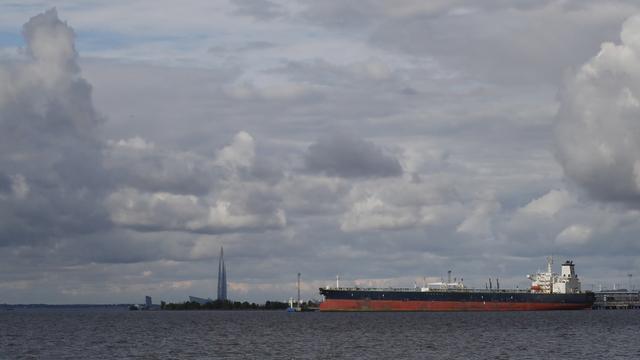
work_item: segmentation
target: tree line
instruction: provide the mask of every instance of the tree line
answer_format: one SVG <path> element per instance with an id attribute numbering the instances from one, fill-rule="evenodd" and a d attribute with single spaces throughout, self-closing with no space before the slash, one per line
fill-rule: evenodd
<path id="1" fill-rule="evenodd" d="M 224 300 L 214 300 L 203 304 L 192 301 L 187 301 L 183 303 L 166 303 L 162 301 L 160 306 L 162 310 L 284 310 L 289 307 L 288 303 L 276 301 L 267 301 L 263 304 L 250 303 L 246 301 L 242 302 L 238 301 Z"/>

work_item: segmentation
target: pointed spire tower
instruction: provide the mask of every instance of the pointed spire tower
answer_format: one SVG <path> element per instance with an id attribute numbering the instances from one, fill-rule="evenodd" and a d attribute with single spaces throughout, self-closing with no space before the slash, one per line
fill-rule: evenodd
<path id="1" fill-rule="evenodd" d="M 219 260 L 218 277 L 217 292 L 217 299 L 223 301 L 227 301 L 227 290 L 226 269 L 224 259 L 223 247 L 221 247 L 220 255 Z"/>

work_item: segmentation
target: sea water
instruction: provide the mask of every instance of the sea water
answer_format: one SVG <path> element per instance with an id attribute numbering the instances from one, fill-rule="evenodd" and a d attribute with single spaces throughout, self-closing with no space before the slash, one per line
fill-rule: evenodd
<path id="1" fill-rule="evenodd" d="M 640 310 L 458 313 L 288 313 L 284 311 L 125 311 L 86 310 L 21 310 L 0 312 L 0 359 L 640 359 Z"/>

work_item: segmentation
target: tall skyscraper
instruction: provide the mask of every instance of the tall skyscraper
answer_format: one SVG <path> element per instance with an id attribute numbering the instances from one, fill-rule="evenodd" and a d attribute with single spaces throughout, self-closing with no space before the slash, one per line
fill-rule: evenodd
<path id="1" fill-rule="evenodd" d="M 219 260 L 218 277 L 217 294 L 217 299 L 223 301 L 227 300 L 227 288 L 226 271 L 224 259 L 223 248 L 221 247 L 220 255 Z"/>

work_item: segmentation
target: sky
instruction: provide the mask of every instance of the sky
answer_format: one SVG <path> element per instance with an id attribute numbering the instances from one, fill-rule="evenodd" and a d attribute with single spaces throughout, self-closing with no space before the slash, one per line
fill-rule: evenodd
<path id="1" fill-rule="evenodd" d="M 552 254 L 557 264 L 572 259 L 585 289 L 637 286 L 640 262 L 640 6 L 634 1 L 545 0 L 527 1 L 402 0 L 320 1 L 302 0 L 52 1 L 21 0 L 0 2 L 0 303 L 131 303 L 152 295 L 155 301 L 185 301 L 188 296 L 215 297 L 218 253 L 224 245 L 230 299 L 253 301 L 284 300 L 296 295 L 296 273 L 302 273 L 302 298 L 319 299 L 318 288 L 333 284 L 338 274 L 342 285 L 407 287 L 443 278 L 449 269 L 471 287 L 483 287 L 489 278 L 499 278 L 503 287 L 528 288 L 527 275 L 545 267 L 545 257 Z"/>

